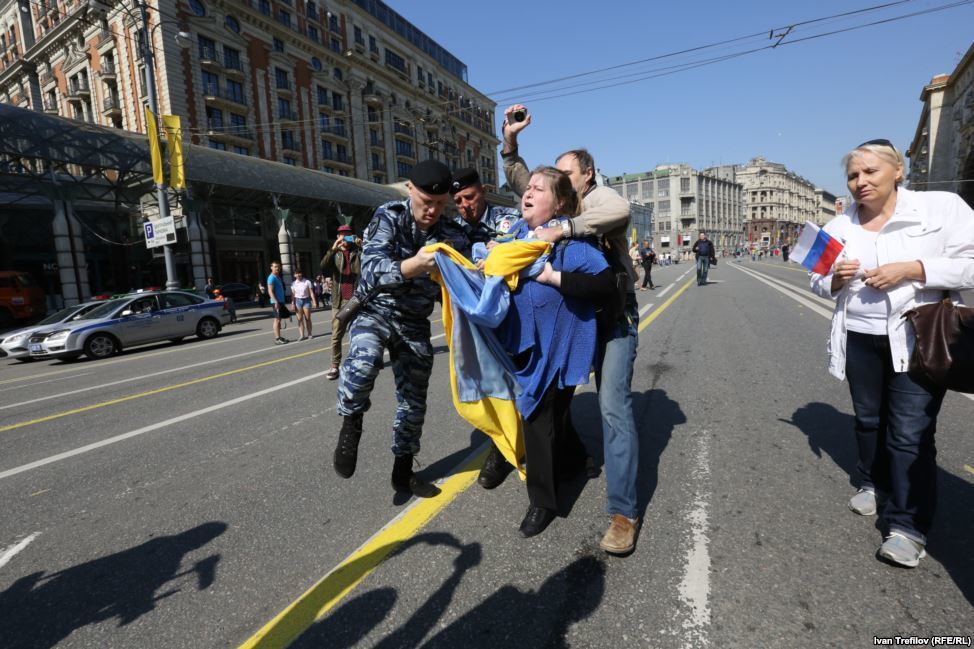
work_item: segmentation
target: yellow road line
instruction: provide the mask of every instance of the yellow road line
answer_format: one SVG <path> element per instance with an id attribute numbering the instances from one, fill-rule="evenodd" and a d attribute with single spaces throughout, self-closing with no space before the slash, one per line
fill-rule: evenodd
<path id="1" fill-rule="evenodd" d="M 391 522 L 239 647 L 243 649 L 259 649 L 284 648 L 296 639 L 316 620 L 332 609 L 353 589 L 370 574 L 394 551 L 418 532 L 471 485 L 475 480 L 488 451 L 484 449 L 469 461 L 441 485 L 441 493 L 436 498 L 415 500 L 412 506 Z"/>
<path id="2" fill-rule="evenodd" d="M 102 402 L 67 411 L 57 413 L 43 417 L 0 427 L 0 432 L 7 431 L 41 423 L 125 402 L 198 384 L 287 361 L 327 351 L 326 349 L 315 349 L 307 352 L 272 360 L 237 369 L 219 373 L 180 383 Z"/>
<path id="3" fill-rule="evenodd" d="M 640 322 L 638 329 L 639 333 L 642 331 L 651 323 L 667 308 L 694 282 L 696 281 L 696 277 L 691 277 L 686 283 L 663 303 L 658 307 L 644 320 Z"/>
<path id="4" fill-rule="evenodd" d="M 418 499 L 369 540 L 240 646 L 240 649 L 284 649 L 316 621 L 325 615 L 370 574 L 395 550 L 411 538 L 461 494 L 472 485 L 487 454 L 486 449 L 468 462 L 441 485 L 442 493 L 434 499 Z M 638 326 L 640 332 L 680 296 L 696 279 L 692 278 Z"/>

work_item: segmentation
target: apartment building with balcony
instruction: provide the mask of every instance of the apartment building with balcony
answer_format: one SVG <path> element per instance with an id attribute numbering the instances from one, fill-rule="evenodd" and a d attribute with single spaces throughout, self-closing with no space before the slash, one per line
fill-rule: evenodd
<path id="1" fill-rule="evenodd" d="M 466 66 L 437 42 L 379 0 L 149 0 L 148 26 L 155 64 L 160 112 L 183 116 L 184 138 L 194 144 L 380 183 L 402 181 L 418 161 L 434 157 L 454 168 L 476 166 L 489 190 L 497 187 L 495 104 L 468 83 Z M 0 101 L 129 131 L 145 132 L 143 106 L 148 103 L 140 19 L 133 3 L 112 0 L 0 0 Z"/>

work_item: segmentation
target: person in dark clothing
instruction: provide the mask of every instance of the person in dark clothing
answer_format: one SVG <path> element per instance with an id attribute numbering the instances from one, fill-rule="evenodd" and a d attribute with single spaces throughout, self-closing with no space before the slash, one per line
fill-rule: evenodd
<path id="1" fill-rule="evenodd" d="M 651 274 L 653 264 L 656 263 L 656 254 L 648 241 L 644 241 L 643 246 L 640 250 L 641 261 L 641 265 L 644 271 L 644 276 L 641 290 L 646 290 L 647 283 L 652 291 L 656 288 L 652 280 Z"/>
<path id="2" fill-rule="evenodd" d="M 340 321 L 335 317 L 346 301 L 351 299 L 359 279 L 361 268 L 361 239 L 355 235 L 351 226 L 344 224 L 338 228 L 336 241 L 321 260 L 320 268 L 324 276 L 331 276 L 333 287 L 337 287 L 330 296 L 332 310 L 331 367 L 325 375 L 330 380 L 336 380 L 339 376 L 339 370 L 342 360 L 342 342 L 346 331 Z"/>
<path id="3" fill-rule="evenodd" d="M 696 256 L 697 284 L 702 285 L 707 284 L 707 277 L 711 263 L 715 260 L 715 249 L 712 243 L 707 238 L 706 233 L 702 231 L 699 234 L 698 241 L 693 244 L 692 251 Z"/>

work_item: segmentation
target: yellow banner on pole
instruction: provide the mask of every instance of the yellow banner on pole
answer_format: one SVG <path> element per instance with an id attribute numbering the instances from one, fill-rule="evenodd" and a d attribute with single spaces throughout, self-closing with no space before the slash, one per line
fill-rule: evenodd
<path id="1" fill-rule="evenodd" d="M 159 132 L 155 116 L 147 106 L 145 109 L 146 127 L 151 160 L 153 180 L 156 185 L 162 185 L 164 181 L 161 148 L 159 142 Z"/>
<path id="2" fill-rule="evenodd" d="M 174 189 L 181 190 L 186 188 L 185 177 L 180 116 L 171 115 L 162 115 L 163 127 L 167 138 L 170 169 L 170 186 Z"/>

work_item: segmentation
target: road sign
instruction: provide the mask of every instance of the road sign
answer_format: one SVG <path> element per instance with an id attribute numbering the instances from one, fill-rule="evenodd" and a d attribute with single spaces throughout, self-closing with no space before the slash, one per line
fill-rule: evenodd
<path id="1" fill-rule="evenodd" d="M 147 248 L 153 248 L 170 244 L 175 243 L 177 239 L 174 220 L 171 216 L 167 218 L 148 221 L 143 224 L 145 235 Z"/>

